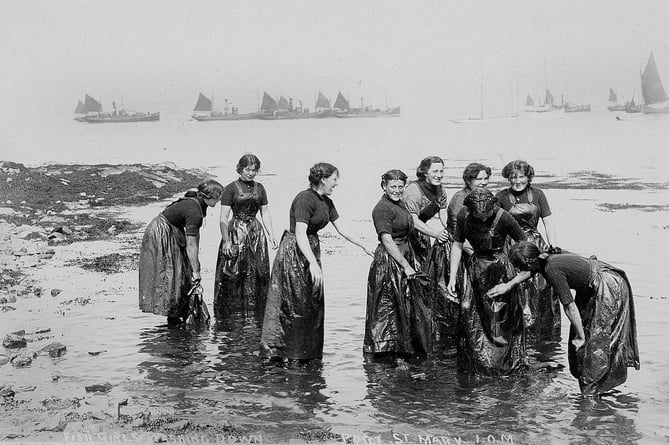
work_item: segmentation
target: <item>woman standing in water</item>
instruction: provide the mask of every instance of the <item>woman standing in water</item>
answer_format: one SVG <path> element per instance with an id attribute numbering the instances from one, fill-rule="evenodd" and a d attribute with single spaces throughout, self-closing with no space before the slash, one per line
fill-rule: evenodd
<path id="1" fill-rule="evenodd" d="M 199 232 L 208 207 L 214 207 L 223 193 L 223 186 L 215 180 L 208 180 L 199 184 L 196 193 L 188 192 L 185 197 L 171 204 L 149 223 L 145 230 L 141 246 L 139 264 L 139 306 L 142 311 L 167 316 L 168 323 L 175 324 L 185 321 L 189 308 L 189 291 L 201 282 L 199 254 Z"/>
<path id="2" fill-rule="evenodd" d="M 264 307 L 270 273 L 269 258 L 266 231 L 273 249 L 277 249 L 277 242 L 273 233 L 272 221 L 268 206 L 267 194 L 263 185 L 254 180 L 260 169 L 261 162 L 254 154 L 245 154 L 239 160 L 236 167 L 239 178 L 226 187 L 221 198 L 220 228 L 221 238 L 217 262 L 215 279 L 214 310 L 216 317 L 223 317 L 235 313 L 245 317 L 254 315 L 261 319 L 264 314 Z M 256 216 L 259 211 L 262 219 L 262 225 Z"/>
<path id="3" fill-rule="evenodd" d="M 391 170 L 382 175 L 381 186 L 385 192 L 372 211 L 372 218 L 380 242 L 375 252 L 374 259 L 369 271 L 367 291 L 367 301 L 364 351 L 378 356 L 387 355 L 398 360 L 415 356 L 423 357 L 431 352 L 431 317 L 425 299 L 429 297 L 429 289 L 423 289 L 419 279 L 415 279 L 414 258 L 413 250 L 409 241 L 409 236 L 413 228 L 413 219 L 401 199 L 406 184 L 407 176 L 400 170 Z"/>
<path id="4" fill-rule="evenodd" d="M 339 215 L 330 197 L 339 180 L 339 170 L 329 163 L 317 163 L 310 169 L 309 178 L 310 187 L 295 196 L 290 209 L 290 230 L 284 232 L 274 261 L 267 298 L 261 338 L 261 344 L 265 354 L 270 357 L 276 358 L 305 360 L 322 358 L 324 325 L 324 295 L 323 276 L 320 260 L 320 245 L 318 232 L 331 222 L 339 234 L 352 243 L 363 249 L 368 255 L 373 256 L 365 247 L 359 239 L 345 230 L 339 219 Z"/>
<path id="5" fill-rule="evenodd" d="M 515 220 L 507 212 L 495 205 L 496 199 L 490 191 L 479 187 L 468 194 L 464 200 L 464 207 L 458 215 L 451 255 L 448 289 L 452 295 L 456 295 L 456 276 L 461 259 L 464 242 L 468 240 L 474 250 L 466 266 L 471 280 L 471 287 L 466 287 L 461 296 L 461 335 L 458 347 L 458 359 L 460 367 L 463 371 L 474 374 L 510 374 L 526 365 L 525 338 L 522 310 L 517 293 L 511 292 L 492 302 L 485 294 L 497 284 L 509 280 L 516 274 L 503 248 L 507 235 L 517 241 L 525 239 L 525 234 Z"/>
<path id="6" fill-rule="evenodd" d="M 571 322 L 568 351 L 569 364 L 572 375 L 578 379 L 581 391 L 584 395 L 599 395 L 627 381 L 627 367 L 633 367 L 638 370 L 640 366 L 636 332 L 636 323 L 632 290 L 625 272 L 593 257 L 587 258 L 555 248 L 548 252 L 541 252 L 534 243 L 525 241 L 511 246 L 509 253 L 511 262 L 522 271 L 514 279 L 491 290 L 489 294 L 491 298 L 496 298 L 510 291 L 516 285 L 536 274 L 542 275 L 553 288 L 564 308 L 565 313 Z M 577 292 L 574 300 L 571 288 Z"/>
<path id="7" fill-rule="evenodd" d="M 508 163 L 502 170 L 502 177 L 509 179 L 510 187 L 497 193 L 499 205 L 511 214 L 520 225 L 526 235 L 526 240 L 533 243 L 542 251 L 547 250 L 550 245 L 556 245 L 555 231 L 552 222 L 551 210 L 543 191 L 531 185 L 535 173 L 533 167 L 523 160 L 517 160 Z M 541 274 L 534 274 L 532 278 L 522 284 L 519 288 L 523 304 L 529 307 L 527 334 L 529 338 L 539 340 L 550 340 L 560 336 L 561 320 L 558 299 L 554 297 L 553 291 Z M 539 220 L 543 222 L 548 243 L 543 238 L 538 229 Z"/>

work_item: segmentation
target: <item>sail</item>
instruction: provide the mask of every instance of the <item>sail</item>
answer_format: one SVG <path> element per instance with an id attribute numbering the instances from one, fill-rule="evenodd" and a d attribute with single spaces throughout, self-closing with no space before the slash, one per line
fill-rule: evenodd
<path id="1" fill-rule="evenodd" d="M 265 92 L 264 93 L 261 107 L 261 111 L 268 112 L 274 112 L 277 108 L 277 104 L 275 100 L 269 95 Z"/>
<path id="2" fill-rule="evenodd" d="M 83 113 L 96 112 L 102 112 L 102 107 L 100 103 L 90 96 L 86 94 L 85 96 L 84 109 Z"/>
<path id="3" fill-rule="evenodd" d="M 609 102 L 617 102 L 617 96 L 614 91 L 610 87 L 609 98 Z"/>
<path id="4" fill-rule="evenodd" d="M 530 95 L 528 94 L 527 96 L 525 105 L 528 106 L 534 106 L 534 102 Z"/>
<path id="5" fill-rule="evenodd" d="M 84 103 L 80 100 L 79 100 L 74 113 L 77 114 L 84 114 L 85 112 L 85 107 Z"/>
<path id="6" fill-rule="evenodd" d="M 330 101 L 319 91 L 318 99 L 317 99 L 315 107 L 317 109 L 329 109 L 331 108 Z"/>
<path id="7" fill-rule="evenodd" d="M 199 93 L 199 96 L 196 104 L 193 110 L 196 111 L 211 112 L 212 110 L 212 101 L 201 93 Z"/>
<path id="8" fill-rule="evenodd" d="M 281 95 L 277 104 L 277 109 L 279 110 L 288 111 L 290 108 L 289 102 L 282 96 Z"/>
<path id="9" fill-rule="evenodd" d="M 644 100 L 647 105 L 662 102 L 669 100 L 662 84 L 654 59 L 652 52 L 642 76 L 642 92 Z"/>
<path id="10" fill-rule="evenodd" d="M 348 102 L 339 91 L 334 105 L 335 110 L 336 109 L 343 110 L 349 110 L 350 106 Z"/>
<path id="11" fill-rule="evenodd" d="M 546 91 L 545 104 L 552 106 L 553 106 L 554 102 L 554 99 L 551 93 L 547 88 Z"/>

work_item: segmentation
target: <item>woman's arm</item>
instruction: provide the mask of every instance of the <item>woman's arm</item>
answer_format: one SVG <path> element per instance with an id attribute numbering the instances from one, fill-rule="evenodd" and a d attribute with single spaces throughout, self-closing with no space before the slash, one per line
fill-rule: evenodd
<path id="1" fill-rule="evenodd" d="M 555 227 L 553 223 L 552 216 L 550 215 L 542 218 L 545 229 L 546 234 L 547 242 L 550 246 L 557 246 L 557 243 Z"/>
<path id="2" fill-rule="evenodd" d="M 489 290 L 486 295 L 491 298 L 494 298 L 507 293 L 514 287 L 530 278 L 532 274 L 528 271 L 520 271 L 514 278 L 507 282 L 498 284 Z"/>
<path id="3" fill-rule="evenodd" d="M 402 254 L 396 244 L 393 240 L 391 235 L 387 233 L 382 233 L 381 238 L 381 242 L 388 252 L 391 257 L 403 268 L 406 276 L 410 278 L 416 273 L 413 268 Z"/>
<path id="4" fill-rule="evenodd" d="M 276 238 L 274 235 L 271 216 L 268 205 L 264 205 L 260 207 L 261 221 L 265 230 L 267 234 L 271 245 L 273 249 L 277 249 L 278 245 Z"/>
<path id="5" fill-rule="evenodd" d="M 420 232 L 427 235 L 437 239 L 442 242 L 445 242 L 448 238 L 448 232 L 444 229 L 440 231 L 434 229 L 419 219 L 418 215 L 411 213 L 414 223 L 414 228 Z"/>
<path id="6" fill-rule="evenodd" d="M 369 256 L 374 257 L 374 253 L 369 250 L 366 247 L 362 242 L 357 236 L 351 234 L 342 224 L 339 219 L 331 222 L 339 234 L 350 242 L 359 247 Z"/>
<path id="7" fill-rule="evenodd" d="M 576 303 L 572 301 L 572 302 L 565 306 L 564 307 L 564 311 L 566 315 L 570 321 L 576 332 L 576 336 L 571 341 L 577 350 L 583 346 L 585 342 L 585 336 L 581 317 Z"/>
<path id="8" fill-rule="evenodd" d="M 192 270 L 193 276 L 193 280 L 197 280 L 201 279 L 200 271 L 201 272 L 199 257 L 199 235 L 196 236 L 188 235 L 186 237 L 186 250 L 187 254 Z"/>
<path id="9" fill-rule="evenodd" d="M 221 208 L 219 222 L 220 229 L 223 245 L 223 250 L 225 254 L 230 254 L 231 248 L 231 242 L 229 238 L 229 215 L 232 207 L 225 205 L 221 204 Z"/>
<path id="10" fill-rule="evenodd" d="M 456 284 L 457 272 L 461 259 L 463 247 L 463 243 L 458 241 L 454 241 L 452 245 L 451 251 L 450 264 L 450 273 L 448 287 L 447 287 L 449 295 L 456 296 L 456 290 L 455 288 Z"/>
<path id="11" fill-rule="evenodd" d="M 308 262 L 310 272 L 314 286 L 321 286 L 322 282 L 322 271 L 311 249 L 307 234 L 307 224 L 303 222 L 296 222 L 295 230 L 296 240 L 298 247 Z"/>

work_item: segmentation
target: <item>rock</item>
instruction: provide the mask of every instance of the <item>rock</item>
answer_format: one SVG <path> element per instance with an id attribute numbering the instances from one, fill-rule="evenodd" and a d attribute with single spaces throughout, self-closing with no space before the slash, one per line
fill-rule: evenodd
<path id="1" fill-rule="evenodd" d="M 57 232 L 52 232 L 52 233 L 48 235 L 48 239 L 53 241 L 54 242 L 59 242 L 64 241 L 68 238 L 63 233 Z"/>
<path id="2" fill-rule="evenodd" d="M 97 351 L 89 351 L 88 354 L 92 356 L 96 356 L 104 352 L 107 352 L 107 350 L 101 350 Z"/>
<path id="3" fill-rule="evenodd" d="M 67 423 L 62 416 L 57 417 L 49 419 L 42 423 L 37 429 L 37 431 L 44 431 L 61 432 L 65 430 Z"/>
<path id="4" fill-rule="evenodd" d="M 17 299 L 15 295 L 10 295 L 7 299 L 6 303 L 16 303 Z"/>
<path id="5" fill-rule="evenodd" d="M 176 431 L 184 430 L 189 425 L 189 421 L 187 420 L 183 420 L 174 422 L 165 425 L 165 429 L 169 430 Z"/>
<path id="6" fill-rule="evenodd" d="M 4 304 L 8 303 L 8 302 L 7 298 L 3 297 L 0 297 L 0 304 Z"/>
<path id="7" fill-rule="evenodd" d="M 27 343 L 24 337 L 26 331 L 19 331 L 19 332 L 7 334 L 3 340 L 3 346 L 7 348 L 19 348 L 26 347 Z"/>
<path id="8" fill-rule="evenodd" d="M 8 356 L 0 354 L 0 366 L 1 366 L 9 362 L 10 360 L 10 358 Z"/>
<path id="9" fill-rule="evenodd" d="M 34 351 L 29 351 L 23 350 L 11 359 L 12 365 L 17 368 L 28 367 L 36 356 L 36 354 Z"/>
<path id="10" fill-rule="evenodd" d="M 0 396 L 3 397 L 14 397 L 15 393 L 10 386 L 6 385 L 0 385 Z"/>
<path id="11" fill-rule="evenodd" d="M 43 352 L 48 353 L 50 357 L 61 357 L 67 350 L 66 346 L 59 342 L 54 342 L 45 346 L 40 350 Z"/>
<path id="12" fill-rule="evenodd" d="M 62 291 L 61 289 L 53 288 L 55 289 L 51 289 L 50 293 L 52 297 L 55 297 L 61 293 Z"/>
<path id="13" fill-rule="evenodd" d="M 106 393 L 112 390 L 112 386 L 109 382 L 105 382 L 103 383 L 96 384 L 90 385 L 85 387 L 86 392 L 99 392 Z"/>
<path id="14" fill-rule="evenodd" d="M 0 207 L 0 215 L 16 215 L 17 212 L 12 209 L 13 208 L 5 207 Z"/>
<path id="15" fill-rule="evenodd" d="M 24 386 L 18 387 L 17 390 L 19 392 L 31 392 L 35 390 L 37 386 L 33 385 L 26 385 Z"/>

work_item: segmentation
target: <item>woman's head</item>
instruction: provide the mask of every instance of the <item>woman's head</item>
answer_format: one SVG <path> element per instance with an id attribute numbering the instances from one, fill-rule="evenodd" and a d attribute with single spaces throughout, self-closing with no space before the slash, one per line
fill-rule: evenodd
<path id="1" fill-rule="evenodd" d="M 334 165 L 327 163 L 321 162 L 313 165 L 310 170 L 309 179 L 310 186 L 315 189 L 321 189 L 322 193 L 327 195 L 331 194 L 333 189 L 338 185 L 339 170 Z"/>
<path id="2" fill-rule="evenodd" d="M 519 192 L 522 191 L 530 185 L 535 174 L 533 167 L 525 161 L 521 160 L 516 160 L 508 163 L 502 170 L 502 176 L 509 180 L 512 190 Z"/>
<path id="3" fill-rule="evenodd" d="M 252 180 L 257 174 L 260 169 L 261 165 L 259 158 L 253 154 L 247 153 L 240 158 L 238 162 L 236 167 L 236 171 L 240 176 L 244 180 Z"/>
<path id="4" fill-rule="evenodd" d="M 220 200 L 223 193 L 224 187 L 218 182 L 212 179 L 210 179 L 202 182 L 198 185 L 197 190 L 197 196 L 203 199 L 212 207 Z"/>
<path id="5" fill-rule="evenodd" d="M 486 220 L 492 216 L 497 198 L 493 195 L 491 191 L 486 188 L 477 188 L 469 193 L 464 200 L 464 204 L 472 216 L 482 221 Z"/>
<path id="6" fill-rule="evenodd" d="M 464 170 L 462 175 L 465 186 L 472 190 L 473 190 L 479 187 L 487 187 L 491 173 L 491 168 L 480 163 L 475 162 L 467 165 Z"/>
<path id="7" fill-rule="evenodd" d="M 420 163 L 416 171 L 416 175 L 419 180 L 425 180 L 432 185 L 440 185 L 443 177 L 443 173 L 444 163 L 443 159 L 437 156 L 430 156 L 423 159 Z"/>
<path id="8" fill-rule="evenodd" d="M 538 269 L 539 264 L 538 260 L 541 256 L 541 252 L 535 244 L 527 241 L 521 241 L 512 245 L 509 250 L 509 259 L 514 266 L 523 271 L 533 271 Z"/>
<path id="9" fill-rule="evenodd" d="M 396 169 L 388 171 L 382 175 L 381 186 L 388 198 L 394 201 L 398 201 L 401 199 L 407 179 L 407 175 L 403 171 Z"/>

